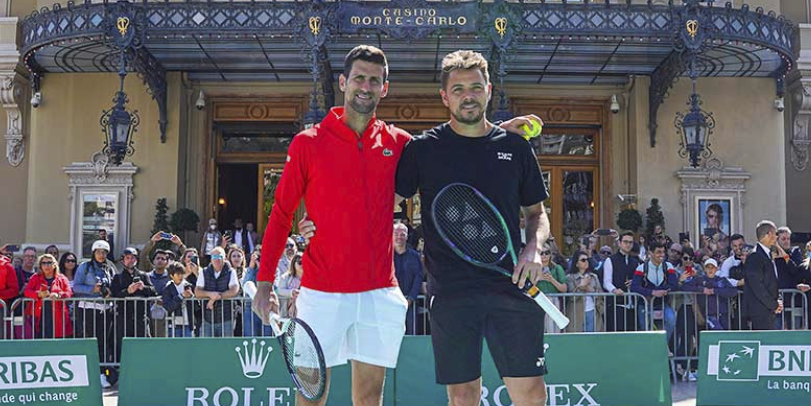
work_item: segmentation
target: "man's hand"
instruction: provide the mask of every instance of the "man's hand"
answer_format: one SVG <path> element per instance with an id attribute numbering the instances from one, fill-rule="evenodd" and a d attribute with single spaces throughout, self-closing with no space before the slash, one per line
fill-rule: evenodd
<path id="1" fill-rule="evenodd" d="M 183 295 L 181 295 L 185 298 L 189 298 L 193 297 L 193 296 L 190 289 L 184 289 Z"/>
<path id="2" fill-rule="evenodd" d="M 306 213 L 305 214 L 298 224 L 299 234 L 304 238 L 306 243 L 309 244 L 309 239 L 313 237 L 315 233 L 316 228 L 314 223 L 309 219 Z"/>
<path id="3" fill-rule="evenodd" d="M 270 314 L 279 312 L 279 302 L 270 282 L 256 282 L 257 291 L 252 301 L 252 309 L 256 315 L 260 318 L 265 325 L 269 325 L 271 321 Z"/>
<path id="4" fill-rule="evenodd" d="M 652 295 L 656 297 L 664 297 L 669 292 L 666 290 L 653 290 Z"/>
<path id="5" fill-rule="evenodd" d="M 139 290 L 138 285 L 138 283 L 132 283 L 134 284 L 130 284 L 127 288 L 127 292 L 130 294 L 132 294 Z"/>
<path id="6" fill-rule="evenodd" d="M 179 237 L 179 236 L 173 234 L 171 239 L 170 241 L 174 244 L 179 246 L 183 245 L 182 241 Z"/>
<path id="7" fill-rule="evenodd" d="M 505 121 L 500 124 L 500 127 L 504 129 L 509 132 L 523 135 L 524 131 L 521 127 L 522 125 L 526 125 L 531 128 L 533 127 L 532 121 L 534 121 L 542 126 L 544 125 L 543 121 L 538 116 L 534 115 L 527 115 L 515 118 Z"/>
<path id="8" fill-rule="evenodd" d="M 251 268 L 256 269 L 258 268 L 259 260 L 259 252 L 255 251 L 251 254 L 251 256 L 249 266 Z"/>
<path id="9" fill-rule="evenodd" d="M 552 276 L 551 272 L 542 272 L 542 280 L 550 282 L 550 283 L 554 281 L 554 277 Z"/>
<path id="10" fill-rule="evenodd" d="M 745 285 L 745 281 L 744 279 L 740 279 L 740 281 L 739 279 L 736 285 L 738 287 L 743 287 Z"/>
<path id="11" fill-rule="evenodd" d="M 706 288 L 706 286 L 703 290 L 703 294 L 706 295 L 713 295 L 714 293 L 714 289 L 712 288 Z"/>
<path id="12" fill-rule="evenodd" d="M 100 293 L 101 287 L 101 283 L 99 282 L 97 282 L 94 286 L 92 290 L 92 293 Z"/>
<path id="13" fill-rule="evenodd" d="M 155 243 L 161 240 L 162 239 L 161 235 L 163 232 L 164 231 L 159 231 L 150 238 L 150 242 Z"/>
<path id="14" fill-rule="evenodd" d="M 512 279 L 513 283 L 523 288 L 524 284 L 528 278 L 534 286 L 540 280 L 543 272 L 543 266 L 541 262 L 540 256 L 536 249 L 526 249 L 518 259 L 518 263 L 514 269 Z"/>
<path id="15" fill-rule="evenodd" d="M 624 295 L 624 291 L 622 289 L 616 288 L 611 292 L 614 294 L 619 296 Z"/>
<path id="16" fill-rule="evenodd" d="M 776 310 L 775 309 L 775 314 L 779 314 L 783 312 L 783 301 L 780 299 L 777 300 L 778 306 Z"/>

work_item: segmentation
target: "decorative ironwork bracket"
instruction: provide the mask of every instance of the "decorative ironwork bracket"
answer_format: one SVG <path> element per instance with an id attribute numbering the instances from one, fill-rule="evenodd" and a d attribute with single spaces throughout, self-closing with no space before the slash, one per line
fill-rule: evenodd
<path id="1" fill-rule="evenodd" d="M 649 123 L 650 145 L 652 148 L 656 146 L 657 116 L 659 108 L 664 101 L 669 95 L 669 91 L 685 70 L 685 66 L 680 53 L 673 51 L 651 75 L 651 81 L 649 89 Z"/>

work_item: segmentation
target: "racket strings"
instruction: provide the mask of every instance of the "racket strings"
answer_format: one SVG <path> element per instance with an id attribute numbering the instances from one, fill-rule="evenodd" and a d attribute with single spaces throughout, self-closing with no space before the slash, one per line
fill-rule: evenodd
<path id="1" fill-rule="evenodd" d="M 302 327 L 293 320 L 286 324 L 283 339 L 283 350 L 285 358 L 292 370 L 295 378 L 300 384 L 299 389 L 304 397 L 310 399 L 315 399 L 320 398 L 323 393 L 325 385 L 325 373 L 320 367 L 320 355 L 312 337 L 306 329 Z"/>
<path id="2" fill-rule="evenodd" d="M 440 191 L 433 203 L 433 212 L 436 225 L 446 239 L 467 257 L 475 261 L 486 264 L 495 264 L 501 261 L 507 253 L 508 237 L 504 231 L 501 218 L 495 210 L 473 189 L 464 185 L 452 185 Z"/>

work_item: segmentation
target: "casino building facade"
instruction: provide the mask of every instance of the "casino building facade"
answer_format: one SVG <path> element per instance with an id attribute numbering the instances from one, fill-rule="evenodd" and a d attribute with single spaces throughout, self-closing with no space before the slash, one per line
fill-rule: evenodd
<path id="1" fill-rule="evenodd" d="M 811 172 L 808 168 L 811 110 L 811 0 L 751 0 L 748 4 L 690 0 L 360 1 L 90 1 L 55 4 L 34 0 L 2 0 L 0 23 L 0 94 L 5 112 L 5 157 L 0 164 L 2 182 L 0 243 L 30 244 L 82 251 L 99 227 L 113 235 L 116 254 L 128 245 L 141 245 L 149 238 L 157 200 L 165 197 L 170 213 L 185 207 L 200 215 L 202 228 L 212 216 L 226 229 L 237 215 L 263 229 L 273 185 L 284 165 L 286 148 L 295 132 L 321 119 L 330 106 L 343 103 L 337 84 L 345 53 L 358 44 L 373 44 L 386 51 L 390 65 L 390 91 L 377 116 L 416 133 L 447 120 L 448 115 L 439 98 L 439 63 L 444 55 L 458 49 L 474 49 L 489 57 L 494 91 L 489 116 L 496 120 L 532 112 L 545 120 L 544 135 L 533 143 L 552 197 L 547 202 L 554 235 L 567 246 L 595 228 L 616 227 L 616 213 L 632 204 L 643 213 L 653 197 L 659 199 L 671 237 L 685 230 L 696 236 L 708 225 L 704 214 L 709 204 L 718 203 L 724 209 L 722 231 L 754 237 L 754 224 L 763 217 L 800 231 L 810 230 Z M 409 202 L 399 214 L 419 222 L 419 200 Z M 199 246 L 199 233 L 189 232 L 186 243 Z"/>

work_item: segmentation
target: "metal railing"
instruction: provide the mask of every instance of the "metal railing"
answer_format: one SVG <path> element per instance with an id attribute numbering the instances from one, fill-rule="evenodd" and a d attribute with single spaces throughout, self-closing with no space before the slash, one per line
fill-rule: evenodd
<path id="1" fill-rule="evenodd" d="M 3 322 L 0 328 L 0 338 L 14 340 L 44 338 L 97 338 L 101 366 L 120 366 L 121 346 L 124 337 L 199 337 L 272 336 L 269 326 L 262 325 L 261 320 L 252 312 L 250 299 L 241 297 L 215 301 L 197 298 L 184 299 L 175 309 L 165 309 L 160 296 L 144 298 L 73 298 L 56 300 L 23 298 L 16 299 L 10 306 L 0 300 L 0 312 Z M 636 293 L 629 293 L 619 296 L 609 293 L 565 293 L 548 295 L 571 320 L 570 326 L 560 332 L 548 319 L 546 323 L 546 333 L 645 331 L 653 329 L 666 330 L 671 357 L 687 373 L 697 365 L 699 332 L 705 330 L 741 330 L 747 327 L 742 308 L 742 292 L 729 298 L 692 292 L 677 291 L 652 300 Z M 785 308 L 775 325 L 775 329 L 809 329 L 808 296 L 799 290 L 781 290 Z M 430 334 L 430 299 L 420 295 L 408 309 L 407 334 L 422 335 Z"/>

